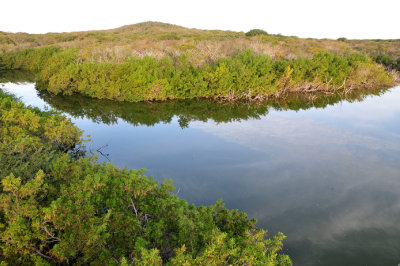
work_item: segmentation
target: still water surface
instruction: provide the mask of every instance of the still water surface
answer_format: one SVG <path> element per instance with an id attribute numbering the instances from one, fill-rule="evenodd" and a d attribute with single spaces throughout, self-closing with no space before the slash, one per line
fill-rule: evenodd
<path id="1" fill-rule="evenodd" d="M 271 236 L 279 231 L 288 236 L 284 243 L 285 249 L 296 265 L 397 265 L 400 261 L 400 87 L 372 92 L 370 96 L 354 93 L 350 95 L 318 96 L 311 102 L 303 96 L 291 96 L 284 102 L 222 104 L 210 101 L 179 101 L 163 103 L 120 103 L 88 99 L 81 97 L 67 97 L 55 96 L 36 91 L 34 83 L 3 83 L 2 88 L 20 97 L 24 103 L 41 108 L 47 106 L 62 112 L 87 134 L 91 135 L 92 142 L 87 146 L 103 161 L 110 161 L 119 167 L 146 168 L 148 174 L 161 181 L 165 178 L 173 179 L 178 195 L 192 203 L 203 205 L 212 204 L 221 197 L 229 208 L 236 208 L 258 220 L 258 226 L 267 229 Z M 100 149 L 102 155 L 95 150 L 105 145 L 109 146 Z"/>

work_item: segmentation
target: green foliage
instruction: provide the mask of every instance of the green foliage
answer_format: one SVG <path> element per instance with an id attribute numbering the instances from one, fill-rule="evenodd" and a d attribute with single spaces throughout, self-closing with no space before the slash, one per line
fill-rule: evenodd
<path id="1" fill-rule="evenodd" d="M 163 35 L 160 38 L 160 40 L 180 40 L 180 38 L 177 34 L 171 33 Z"/>
<path id="2" fill-rule="evenodd" d="M 267 35 L 269 34 L 265 31 L 260 29 L 253 29 L 245 33 L 245 35 L 250 37 L 252 36 L 263 35 Z"/>
<path id="3" fill-rule="evenodd" d="M 248 220 L 246 215 L 235 210 L 227 210 L 221 202 L 209 207 L 195 207 L 171 194 L 172 188 L 168 182 L 160 185 L 143 175 L 143 171 L 120 170 L 110 165 L 101 165 L 93 163 L 91 159 L 71 160 L 70 156 L 63 156 L 53 162 L 49 172 L 39 171 L 34 178 L 24 183 L 18 178 L 11 175 L 4 179 L 0 208 L 4 216 L 4 226 L 0 233 L 3 258 L 11 264 L 35 262 L 38 257 L 47 258 L 52 263 L 58 262 L 82 264 L 114 264 L 124 257 L 138 265 L 165 262 L 175 264 L 188 263 L 193 264 L 220 264 L 239 263 L 271 265 L 280 264 L 290 264 L 288 256 L 276 254 L 281 249 L 284 236 L 280 234 L 272 240 L 264 238 L 266 232 L 255 228 L 253 220 Z"/>
<path id="4" fill-rule="evenodd" d="M 382 65 L 388 66 L 392 65 L 394 62 L 394 60 L 390 57 L 387 55 L 377 55 L 379 56 L 375 56 L 374 59 L 377 63 L 384 64 Z"/>
<path id="5" fill-rule="evenodd" d="M 400 58 L 396 60 L 387 55 L 383 54 L 379 54 L 381 55 L 374 56 L 373 59 L 378 63 L 384 65 L 384 66 L 395 70 L 400 71 Z"/>
<path id="6" fill-rule="evenodd" d="M 20 69 L 34 71 L 38 71 L 43 69 L 48 59 L 55 53 L 60 50 L 52 45 L 48 47 L 44 47 L 39 49 L 34 49 L 30 48 L 21 50 L 16 52 L 6 52 L 0 53 L 0 70 L 9 70 Z"/>
<path id="7" fill-rule="evenodd" d="M 240 53 L 233 57 L 222 58 L 213 63 L 194 66 L 187 54 L 183 53 L 178 56 L 165 56 L 159 60 L 153 57 L 132 57 L 124 62 L 118 63 L 105 62 L 97 63 L 85 61 L 77 50 L 62 50 L 55 52 L 49 48 L 34 54 L 47 54 L 45 62 L 41 62 L 42 67 L 37 76 L 38 88 L 57 94 L 69 95 L 80 94 L 94 98 L 133 102 L 148 101 L 161 101 L 169 99 L 213 98 L 234 99 L 259 99 L 284 91 L 334 90 L 345 86 L 349 88 L 372 87 L 383 87 L 393 85 L 393 77 L 363 54 L 353 54 L 346 56 L 337 56 L 327 52 L 315 54 L 312 59 L 272 60 L 269 56 L 261 55 L 255 55 L 250 49 Z M 25 52 L 21 51 L 17 53 L 18 63 L 10 64 L 25 66 L 29 69 L 37 69 L 37 57 L 27 57 L 25 61 L 19 59 L 19 54 L 32 53 L 30 50 Z M 30 64 L 30 58 L 34 59 L 32 68 Z"/>
<path id="8" fill-rule="evenodd" d="M 0 89 L 0 179 L 8 175 L 12 172 L 17 175 L 27 178 L 34 176 L 38 170 L 43 168 L 53 159 L 63 152 L 72 151 L 77 144 L 81 144 L 81 134 L 83 133 L 64 117 L 51 112 L 43 112 L 36 108 L 27 108 L 21 103 L 17 103 L 11 96 L 4 93 Z"/>
<path id="9" fill-rule="evenodd" d="M 26 139 L 29 145 L 20 147 L 13 154 L 30 152 L 29 148 L 38 146 L 63 151 L 49 160 L 44 160 L 35 173 L 22 170 L 1 175 L 0 200 L 0 260 L 11 265 L 44 265 L 75 264 L 114 265 L 209 264 L 291 265 L 291 260 L 285 255 L 280 253 L 284 236 L 280 234 L 271 239 L 266 238 L 266 231 L 255 228 L 255 220 L 248 220 L 246 214 L 226 209 L 221 201 L 210 207 L 196 207 L 177 197 L 172 193 L 174 189 L 168 180 L 160 184 L 144 175 L 144 170 L 119 169 L 110 164 L 99 164 L 94 162 L 95 158 L 74 158 L 66 151 L 81 141 L 79 137 L 81 132 L 66 119 L 55 114 L 25 107 L 20 103 L 16 103 L 9 95 L 1 94 L 0 122 L 1 136 L 0 143 L 19 145 L 22 139 Z M 41 160 L 41 158 L 26 157 L 24 161 Z"/>

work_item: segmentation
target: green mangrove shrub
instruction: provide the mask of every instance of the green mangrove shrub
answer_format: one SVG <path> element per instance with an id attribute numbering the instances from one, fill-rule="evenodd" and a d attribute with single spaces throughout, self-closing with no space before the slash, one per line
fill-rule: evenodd
<path id="1" fill-rule="evenodd" d="M 25 107 L 22 103 L 16 101 L 10 95 L 6 94 L 0 90 L 0 178 L 12 173 L 19 175 L 25 178 L 30 178 L 34 176 L 36 172 L 45 167 L 51 161 L 62 153 L 74 150 L 76 146 L 82 144 L 81 136 L 82 132 L 63 116 L 58 115 L 53 112 L 43 112 L 36 108 Z"/>
<path id="2" fill-rule="evenodd" d="M 245 33 L 245 35 L 250 37 L 252 36 L 263 35 L 267 35 L 269 34 L 265 31 L 260 29 L 253 29 Z"/>
<path id="3" fill-rule="evenodd" d="M 242 52 L 233 57 L 222 58 L 211 64 L 205 64 L 195 67 L 184 53 L 175 57 L 166 56 L 160 59 L 152 57 L 133 57 L 121 63 L 102 62 L 96 63 L 83 60 L 78 50 L 62 50 L 55 52 L 49 49 L 47 59 L 37 76 L 38 88 L 57 94 L 71 95 L 80 94 L 94 98 L 133 102 L 175 99 L 208 98 L 240 99 L 259 98 L 264 98 L 269 95 L 290 91 L 297 91 L 334 90 L 340 88 L 346 88 L 383 87 L 393 85 L 394 81 L 393 76 L 368 57 L 360 54 L 354 54 L 347 56 L 336 56 L 330 53 L 320 53 L 309 59 L 281 60 L 272 60 L 269 56 L 261 55 L 255 55 L 250 49 Z M 30 59 L 35 57 L 27 57 L 26 61 L 10 65 L 30 65 Z"/>
<path id="4" fill-rule="evenodd" d="M 378 63 L 384 65 L 384 66 L 395 70 L 400 71 L 400 58 L 399 58 L 396 60 L 389 56 L 384 54 L 379 54 L 381 55 L 374 56 L 373 59 Z"/>
<path id="5" fill-rule="evenodd" d="M 43 69 L 48 60 L 52 55 L 61 50 L 53 46 L 47 46 L 49 47 L 44 47 L 37 49 L 30 48 L 17 51 L 12 51 L 0 52 L 0 70 L 13 70 L 20 69 L 33 71 L 37 72 Z"/>
<path id="6" fill-rule="evenodd" d="M 272 238 L 266 238 L 266 231 L 255 228 L 255 220 L 249 220 L 246 214 L 226 209 L 220 200 L 213 206 L 206 207 L 190 205 L 173 194 L 173 188 L 169 180 L 159 184 L 150 177 L 146 177 L 143 170 L 118 169 L 111 164 L 97 164 L 94 158 L 75 158 L 69 152 L 73 146 L 81 142 L 81 131 L 63 117 L 51 112 L 42 112 L 37 109 L 24 106 L 8 95 L 1 93 L 0 98 L 0 152 L 1 158 L 0 187 L 0 259 L 2 265 L 56 265 L 60 264 L 129 265 L 197 265 L 236 264 L 259 265 L 291 265 L 288 255 L 281 254 L 283 235 L 279 234 Z M 4 156 L 24 163 L 16 163 L 16 168 L 7 160 L 3 160 Z M 34 156 L 24 156 L 25 152 Z M 6 150 L 15 147 L 10 153 Z"/>

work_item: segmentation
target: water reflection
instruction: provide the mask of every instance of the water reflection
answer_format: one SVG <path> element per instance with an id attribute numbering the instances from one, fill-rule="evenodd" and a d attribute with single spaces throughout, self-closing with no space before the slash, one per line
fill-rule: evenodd
<path id="1" fill-rule="evenodd" d="M 399 259 L 400 244 L 392 241 L 400 236 L 398 224 L 400 217 L 400 165 L 400 132 L 380 135 L 333 127 L 331 119 L 322 120 L 311 120 L 312 114 L 304 112 L 292 117 L 271 112 L 269 118 L 261 121 L 248 121 L 245 127 L 238 123 L 222 125 L 202 124 L 195 125 L 214 135 L 265 154 L 263 158 L 246 170 L 250 174 L 241 181 L 235 180 L 236 188 L 228 190 L 236 196 L 223 195 L 233 200 L 232 206 L 247 210 L 251 216 L 259 219 L 259 225 L 274 231 L 283 230 L 288 236 L 287 247 L 297 263 L 304 264 L 352 264 L 385 265 L 384 261 L 393 263 Z M 339 121 L 352 120 L 351 116 L 345 111 Z"/>
<path id="2" fill-rule="evenodd" d="M 261 102 L 249 102 L 245 101 L 229 102 L 219 102 L 205 99 L 201 100 L 181 100 L 162 102 L 151 102 L 131 103 L 92 99 L 78 95 L 72 96 L 56 96 L 44 91 L 39 92 L 39 97 L 56 109 L 67 113 L 73 117 L 90 119 L 95 122 L 107 124 L 116 124 L 119 118 L 135 126 L 142 125 L 150 126 L 160 123 L 170 123 L 175 116 L 179 124 L 183 128 L 187 128 L 192 121 L 199 121 L 206 122 L 210 119 L 218 123 L 224 123 L 252 119 L 258 119 L 267 115 L 270 108 L 277 110 L 304 110 L 312 108 L 324 108 L 342 101 L 352 102 L 357 101 L 361 101 L 368 96 L 373 95 L 381 95 L 387 90 L 383 89 L 375 89 L 367 91 L 354 91 L 349 93 L 339 92 L 331 95 L 321 94 L 313 94 L 312 96 L 301 94 L 288 94 L 284 100 L 278 99 L 272 99 Z"/>
<path id="3" fill-rule="evenodd" d="M 28 82 L 33 83 L 35 80 L 35 74 L 29 71 L 8 71 L 0 70 L 0 83 L 24 83 Z"/>
<path id="4" fill-rule="evenodd" d="M 124 103 L 94 100 L 81 97 L 59 97 L 40 92 L 38 97 L 33 84 L 8 84 L 4 87 L 23 97 L 23 101 L 41 107 L 46 104 L 65 113 L 81 128 L 92 136 L 94 147 L 110 144 L 105 150 L 112 162 L 121 167 L 145 168 L 160 181 L 165 177 L 173 179 L 181 197 L 197 204 L 212 204 L 217 198 L 223 198 L 228 207 L 241 209 L 259 220 L 259 226 L 267 229 L 273 234 L 281 230 L 288 236 L 284 246 L 297 265 L 394 265 L 400 262 L 400 175 L 400 87 L 389 90 L 356 91 L 349 94 L 313 95 L 311 99 L 303 95 L 289 95 L 285 101 L 272 100 L 260 103 L 218 103 L 206 100 L 198 101 L 178 101 L 159 103 Z"/>

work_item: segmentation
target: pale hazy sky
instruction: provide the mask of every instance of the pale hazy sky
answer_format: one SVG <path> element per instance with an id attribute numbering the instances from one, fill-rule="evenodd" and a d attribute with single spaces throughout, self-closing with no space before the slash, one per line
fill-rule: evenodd
<path id="1" fill-rule="evenodd" d="M 130 24 L 146 21 L 157 21 L 170 23 L 192 28 L 244 31 L 254 28 L 261 28 L 270 33 L 288 35 L 295 35 L 300 37 L 333 38 L 343 37 L 352 38 L 400 38 L 399 20 L 400 0 L 381 0 L 377 1 L 367 0 L 273 0 L 244 0 L 240 1 L 232 0 L 204 0 L 200 1 L 180 0 L 145 0 L 141 1 L 127 0 L 114 0 L 110 1 L 98 0 L 1 0 L 0 25 L 0 31 L 37 33 L 77 31 L 97 29 L 108 29 Z"/>

